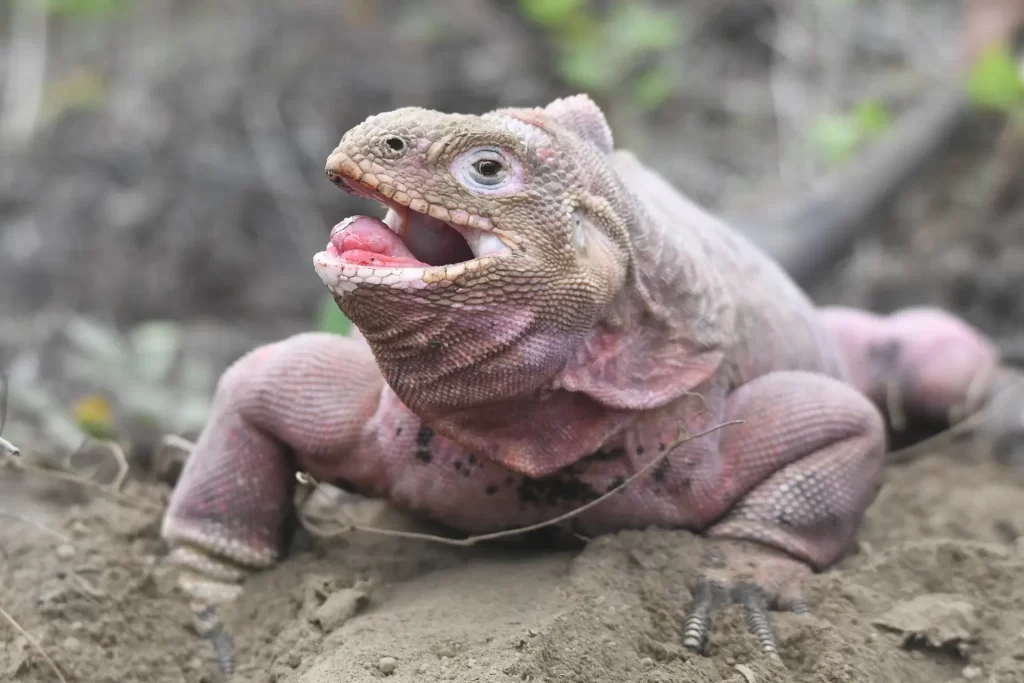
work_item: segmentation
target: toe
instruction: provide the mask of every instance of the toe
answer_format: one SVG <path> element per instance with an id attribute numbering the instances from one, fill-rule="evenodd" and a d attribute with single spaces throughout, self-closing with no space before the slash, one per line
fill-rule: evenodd
<path id="1" fill-rule="evenodd" d="M 683 631 L 683 646 L 691 650 L 700 653 L 705 652 L 709 639 L 715 613 L 728 601 L 728 590 L 721 582 L 702 578 L 697 581 L 692 590 L 693 596 L 693 601 L 684 620 Z"/>
<path id="2" fill-rule="evenodd" d="M 711 545 L 704 561 L 704 566 L 692 588 L 693 600 L 683 623 L 683 646 L 702 655 L 707 651 L 715 615 L 725 604 L 737 604 L 742 606 L 745 612 L 748 629 L 756 639 L 762 651 L 774 658 L 780 656 L 770 614 L 773 609 L 804 613 L 811 612 L 802 595 L 803 580 L 813 572 L 809 566 L 785 554 L 762 545 L 742 541 L 716 540 Z"/>
<path id="3" fill-rule="evenodd" d="M 748 629 L 756 638 L 762 651 L 770 655 L 778 656 L 778 649 L 769 611 L 769 607 L 772 601 L 765 591 L 757 584 L 743 583 L 736 586 L 734 600 L 743 606 L 745 612 Z"/>

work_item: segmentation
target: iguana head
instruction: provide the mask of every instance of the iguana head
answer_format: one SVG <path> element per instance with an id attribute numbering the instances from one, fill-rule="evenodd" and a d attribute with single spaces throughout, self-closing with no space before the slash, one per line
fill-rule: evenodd
<path id="1" fill-rule="evenodd" d="M 384 219 L 354 216 L 334 226 L 328 247 L 313 259 L 319 275 L 371 347 L 380 370 L 399 398 L 439 432 L 516 470 L 535 476 L 555 470 L 596 449 L 629 411 L 665 405 L 708 375 L 720 355 L 690 354 L 685 321 L 675 326 L 658 322 L 660 303 L 650 296 L 651 285 L 678 301 L 675 279 L 682 273 L 676 242 L 665 240 L 614 169 L 612 135 L 601 111 L 586 95 L 559 99 L 542 108 L 506 108 L 475 117 L 409 107 L 373 116 L 346 133 L 327 161 L 327 176 L 340 188 L 388 207 Z"/>
<path id="2" fill-rule="evenodd" d="M 385 375 L 400 396 L 415 407 L 454 408 L 512 396 L 544 385 L 564 366 L 574 346 L 592 329 L 621 286 L 627 265 L 624 223 L 607 199 L 622 193 L 602 158 L 612 150 L 611 134 L 599 109 L 587 98 L 579 96 L 556 101 L 544 109 L 505 109 L 478 116 L 405 108 L 373 116 L 346 133 L 327 161 L 327 176 L 344 191 L 382 203 L 389 209 L 383 220 L 364 216 L 351 217 L 335 226 L 327 249 L 315 257 L 315 268 L 340 305 L 370 344 Z"/>

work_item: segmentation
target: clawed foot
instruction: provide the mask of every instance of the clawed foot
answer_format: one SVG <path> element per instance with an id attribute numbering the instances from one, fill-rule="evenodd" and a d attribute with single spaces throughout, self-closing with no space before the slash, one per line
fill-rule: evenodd
<path id="1" fill-rule="evenodd" d="M 683 645 L 691 650 L 703 654 L 707 648 L 716 613 L 728 604 L 740 604 L 745 609 L 747 626 L 765 653 L 778 658 L 778 650 L 770 616 L 770 610 L 810 613 L 810 609 L 802 598 L 802 581 L 811 574 L 811 568 L 803 562 L 781 552 L 756 543 L 723 539 L 710 541 L 710 547 L 703 566 L 692 588 L 693 601 L 684 620 Z"/>
<path id="2" fill-rule="evenodd" d="M 242 591 L 241 582 L 249 574 L 247 570 L 226 560 L 219 559 L 193 547 L 181 546 L 173 549 L 170 560 L 178 569 L 178 584 L 189 599 L 195 629 L 199 636 L 210 642 L 220 671 L 225 677 L 230 678 L 235 668 L 233 639 L 220 618 L 219 606 L 237 599 Z"/>

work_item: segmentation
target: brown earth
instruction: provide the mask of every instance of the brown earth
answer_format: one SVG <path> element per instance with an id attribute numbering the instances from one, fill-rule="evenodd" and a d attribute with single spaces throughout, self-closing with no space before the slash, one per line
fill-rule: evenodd
<path id="1" fill-rule="evenodd" d="M 356 207 L 322 179 L 322 160 L 342 130 L 370 113 L 411 103 L 472 112 L 507 103 L 536 104 L 569 91 L 551 76 L 550 56 L 503 2 L 348 3 L 343 13 L 329 0 L 303 0 L 250 12 L 250 3 L 226 2 L 195 16 L 173 0 L 150 0 L 151 12 L 109 27 L 55 33 L 52 71 L 65 76 L 81 64 L 97 65 L 113 83 L 109 108 L 64 116 L 28 150 L 15 177 L 0 182 L 0 323 L 0 362 L 7 363 L 38 342 L 34 328 L 71 311 L 88 313 L 118 326 L 166 317 L 187 324 L 194 350 L 221 367 L 248 347 L 307 327 L 322 292 L 307 263 L 333 219 Z M 702 540 L 684 532 L 653 530 L 607 536 L 573 552 L 502 545 L 467 549 L 360 533 L 323 541 L 302 538 L 293 557 L 248 582 L 244 599 L 224 614 L 236 641 L 237 681 L 532 681 L 536 682 L 813 681 L 873 682 L 1024 681 L 1024 512 L 1020 482 L 975 438 L 927 447 L 925 457 L 889 468 L 887 484 L 868 513 L 856 552 L 807 584 L 813 616 L 775 615 L 783 664 L 761 657 L 738 609 L 728 608 L 717 622 L 709 656 L 690 656 L 681 649 L 681 618 Z M 53 659 L 69 683 L 220 681 L 211 647 L 194 632 L 189 611 L 166 564 L 157 528 L 169 487 L 149 481 L 134 459 L 135 473 L 118 499 L 0 468 L 0 606 L 19 626 L 0 618 L 0 680 L 30 683 L 59 680 L 21 628 Z M 763 37 L 772 34 L 772 15 L 757 3 L 730 2 L 726 20 L 709 21 L 679 52 L 691 69 L 681 93 L 664 112 L 637 120 L 621 114 L 621 138 L 698 200 L 716 208 L 750 206 L 801 187 L 814 173 L 794 132 L 817 115 L 876 92 L 893 73 L 928 83 L 907 53 L 922 31 L 947 46 L 951 2 L 860 3 L 858 22 L 840 21 L 856 56 L 837 89 L 820 63 L 833 34 L 790 34 L 790 62 L 772 68 Z M 923 176 L 814 296 L 885 311 L 907 304 L 934 303 L 955 310 L 1023 356 L 1024 217 L 1020 193 L 1024 157 L 999 139 L 1000 123 L 977 120 L 950 157 Z M 260 150 L 301 176 L 269 186 L 260 176 Z M 58 391 L 69 382 L 44 361 L 43 374 Z M 280 120 L 267 119 L 265 92 L 273 92 Z M 442 18 L 426 28 L 422 13 L 403 23 L 408 8 Z"/>
<path id="2" fill-rule="evenodd" d="M 907 683 L 966 680 L 1002 682 L 1024 681 L 1024 518 L 1019 486 L 983 450 L 944 447 L 907 465 L 893 465 L 882 493 L 868 515 L 857 550 L 832 570 L 817 575 L 807 584 L 814 616 L 774 615 L 784 663 L 777 664 L 760 655 L 738 608 L 727 608 L 717 622 L 709 656 L 691 656 L 682 649 L 680 617 L 690 598 L 688 587 L 703 541 L 689 533 L 660 530 L 623 533 L 597 539 L 580 552 L 509 547 L 461 548 L 361 533 L 316 543 L 248 582 L 244 599 L 224 616 L 236 638 L 237 681 L 324 683 L 351 681 L 551 681 L 603 683 L 673 681 L 903 681 Z M 123 502 L 102 498 L 48 524 L 66 540 L 29 526 L 3 525 L 0 540 L 5 559 L 0 601 L 73 682 L 150 681 L 154 683 L 219 680 L 212 649 L 192 631 L 190 613 L 165 564 L 157 530 L 166 487 L 130 483 Z M 56 679 L 24 636 L 8 633 L 0 657 L 2 680 L 50 682 Z"/>

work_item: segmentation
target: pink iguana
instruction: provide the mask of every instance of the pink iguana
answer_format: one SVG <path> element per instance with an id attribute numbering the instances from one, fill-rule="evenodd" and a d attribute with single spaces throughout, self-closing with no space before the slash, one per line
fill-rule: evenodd
<path id="1" fill-rule="evenodd" d="M 698 530 L 708 538 L 706 570 L 695 578 L 683 644 L 696 650 L 705 647 L 714 610 L 730 600 L 744 603 L 764 650 L 775 652 L 767 609 L 802 608 L 800 580 L 842 556 L 878 488 L 887 442 L 881 407 L 894 388 L 909 416 L 943 418 L 955 408 L 983 403 L 1003 376 L 994 346 L 966 323 L 936 309 L 914 309 L 883 317 L 849 309 L 817 309 L 786 273 L 752 243 L 686 199 L 627 152 L 617 150 L 601 110 L 586 96 L 573 96 L 540 108 L 508 108 L 477 116 L 405 108 L 372 117 L 346 133 L 327 161 L 327 174 L 340 188 L 390 207 L 384 220 L 358 215 L 335 226 L 326 250 L 314 256 L 315 269 L 361 334 L 356 339 L 310 332 L 259 348 L 234 363 L 219 383 L 213 413 L 175 489 L 163 528 L 190 592 L 210 600 L 236 595 L 236 581 L 278 560 L 289 517 L 296 469 L 472 533 L 506 529 L 546 520 L 595 499 L 665 452 L 682 426 L 694 434 L 731 419 L 744 421 L 686 442 L 639 480 L 571 520 L 574 531 L 590 535 L 652 525 Z"/>

